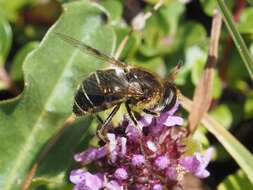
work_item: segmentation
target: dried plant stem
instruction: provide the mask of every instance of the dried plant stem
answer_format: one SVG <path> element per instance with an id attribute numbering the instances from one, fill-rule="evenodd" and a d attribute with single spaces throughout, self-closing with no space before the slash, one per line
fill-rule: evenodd
<path id="1" fill-rule="evenodd" d="M 49 142 L 44 148 L 40 154 L 39 155 L 25 179 L 22 186 L 22 190 L 28 190 L 32 182 L 32 180 L 35 175 L 39 165 L 40 165 L 40 163 L 45 157 L 49 151 L 57 142 L 66 129 L 68 127 L 76 120 L 76 116 L 72 115 L 65 121 L 65 122 L 63 126 Z"/>
<path id="2" fill-rule="evenodd" d="M 209 109 L 211 102 L 213 88 L 213 84 L 215 68 L 217 60 L 218 53 L 218 49 L 221 27 L 222 23 L 222 19 L 221 15 L 218 10 L 216 10 L 213 18 L 211 34 L 209 52 L 207 62 L 206 61 L 205 69 L 199 82 L 195 90 L 193 99 L 192 110 L 189 115 L 189 129 L 188 127 L 189 134 L 191 134 L 195 131 L 197 126 L 204 114 Z"/>

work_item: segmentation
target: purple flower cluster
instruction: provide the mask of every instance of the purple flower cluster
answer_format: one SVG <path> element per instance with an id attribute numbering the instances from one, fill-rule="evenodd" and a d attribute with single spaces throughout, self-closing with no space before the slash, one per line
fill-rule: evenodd
<path id="1" fill-rule="evenodd" d="M 190 173 L 200 178 L 208 177 L 209 173 L 206 169 L 211 157 L 213 150 L 209 148 L 203 155 L 196 151 L 193 155 L 185 155 L 187 147 L 183 142 L 186 137 L 186 132 L 183 127 L 176 127 L 183 124 L 183 118 L 173 115 L 177 109 L 177 105 L 169 112 L 163 113 L 158 117 L 153 117 L 145 116 L 140 118 L 139 122 L 142 127 L 143 134 L 140 133 L 126 117 L 120 126 L 110 131 L 107 135 L 109 142 L 98 148 L 93 147 L 80 153 L 75 155 L 75 160 L 81 163 L 84 167 L 92 164 L 96 172 L 90 172 L 85 169 L 81 169 L 73 170 L 70 175 L 71 182 L 75 184 L 74 190 L 98 190 L 102 189 L 111 190 L 157 190 L 170 189 L 176 185 L 180 185 L 180 182 L 186 173 Z"/>

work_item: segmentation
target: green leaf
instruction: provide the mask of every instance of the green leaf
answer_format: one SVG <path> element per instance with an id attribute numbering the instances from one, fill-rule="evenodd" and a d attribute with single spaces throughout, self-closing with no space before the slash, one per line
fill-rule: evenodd
<path id="1" fill-rule="evenodd" d="M 5 101 L 0 104 L 0 137 L 1 141 L 0 148 L 1 153 L 0 160 L 0 186 L 2 190 L 19 189 L 27 172 L 38 154 L 47 141 L 62 127 L 65 120 L 71 114 L 74 94 L 77 86 L 75 84 L 76 78 L 81 76 L 85 77 L 91 72 L 101 67 L 101 62 L 94 58 L 79 51 L 56 36 L 54 32 L 60 32 L 69 35 L 86 43 L 106 53 L 110 54 L 115 44 L 115 34 L 111 28 L 104 23 L 104 9 L 93 3 L 88 3 L 81 1 L 70 3 L 65 5 L 63 14 L 57 22 L 48 32 L 38 48 L 29 55 L 24 62 L 24 67 L 25 89 L 21 96 L 13 100 Z"/>
<path id="2" fill-rule="evenodd" d="M 165 53 L 169 51 L 171 42 L 173 42 L 175 36 L 178 28 L 179 20 L 181 17 L 185 9 L 184 5 L 178 1 L 171 1 L 159 9 L 150 19 L 148 19 L 146 26 L 144 29 L 143 39 L 144 43 L 140 48 L 140 52 L 144 55 L 148 57 L 157 55 L 158 54 Z"/>
<path id="3" fill-rule="evenodd" d="M 82 150 L 88 147 L 90 139 L 94 137 L 94 133 L 90 127 L 91 121 L 91 117 L 86 118 L 77 120 L 77 121 L 64 129 L 61 136 L 50 150 L 47 155 L 47 156 L 42 159 L 38 169 L 37 168 L 37 173 L 35 178 L 34 178 L 32 186 L 40 186 L 44 185 L 48 186 L 48 189 L 57 189 L 55 188 L 62 189 L 60 188 L 68 183 L 67 177 L 69 179 L 69 172 L 71 169 L 71 167 L 75 162 L 73 158 L 79 143 L 82 142 Z M 57 180 L 51 180 L 53 179 L 59 179 Z M 38 185 L 38 181 L 40 182 Z"/>
<path id="4" fill-rule="evenodd" d="M 7 20 L 5 20 L 5 18 L 0 16 L 0 65 L 1 67 L 4 63 L 7 56 L 8 56 L 12 41 L 12 31 L 10 26 Z"/>
<path id="5" fill-rule="evenodd" d="M 128 41 L 123 50 L 120 56 L 120 59 L 128 59 L 134 56 L 141 42 L 141 38 L 138 32 L 132 32 L 132 33 L 129 37 Z M 115 28 L 117 36 L 117 47 L 118 47 L 124 38 L 125 36 L 129 34 L 130 28 Z"/>
<path id="6" fill-rule="evenodd" d="M 227 7 L 224 1 L 225 0 L 217 0 L 217 2 L 221 11 L 224 20 L 228 30 L 233 39 L 234 42 L 241 57 L 250 75 L 251 79 L 253 79 L 253 60 L 247 47 L 243 39 L 235 25 L 232 19 L 232 16 Z"/>
<path id="7" fill-rule="evenodd" d="M 129 62 L 139 65 L 137 66 L 142 66 L 140 67 L 145 68 L 150 71 L 158 74 L 161 76 L 165 77 L 167 74 L 165 65 L 163 59 L 162 59 L 159 57 L 155 57 L 153 58 L 145 60 L 147 59 L 133 59 Z"/>
<path id="8" fill-rule="evenodd" d="M 205 13 L 209 16 L 213 16 L 214 12 L 214 11 L 217 7 L 216 0 L 200 0 L 201 5 Z M 226 2 L 229 8 L 231 9 L 233 7 L 234 1 L 232 0 L 226 0 Z"/>
<path id="9" fill-rule="evenodd" d="M 247 97 L 245 101 L 244 108 L 244 115 L 245 119 L 251 119 L 253 116 L 253 92 L 251 92 Z"/>
<path id="10" fill-rule="evenodd" d="M 30 43 L 25 44 L 18 52 L 15 56 L 12 63 L 10 73 L 10 77 L 11 75 L 12 80 L 17 81 L 21 80 L 23 75 L 22 70 L 22 66 L 25 59 L 28 54 L 33 50 L 39 46 L 39 42 L 28 42 Z"/>
<path id="11" fill-rule="evenodd" d="M 223 182 L 218 185 L 218 190 L 248 190 L 253 189 L 253 185 L 249 180 L 243 171 L 239 170 L 234 174 L 230 175 L 229 175 Z"/>
<path id="12" fill-rule="evenodd" d="M 217 121 L 224 127 L 227 129 L 229 129 L 231 127 L 233 120 L 232 112 L 231 111 L 228 106 L 224 104 L 221 104 L 217 106 L 210 112 L 210 116 L 211 114 L 216 120 Z"/>
<path id="13" fill-rule="evenodd" d="M 121 19 L 122 14 L 123 12 L 123 8 L 121 3 L 117 0 L 105 0 L 101 2 L 101 5 L 110 13 L 111 17 L 111 24 L 113 25 L 118 23 Z"/>
<path id="14" fill-rule="evenodd" d="M 33 4 L 36 0 L 11 0 L 13 1 L 0 0 L 0 17 L 4 16 L 6 18 L 9 20 L 13 21 L 17 19 L 19 11 L 20 11 L 24 6 Z"/>
<path id="15" fill-rule="evenodd" d="M 216 1 L 214 0 L 200 0 L 201 5 L 203 9 L 208 16 L 212 16 L 214 12 L 214 10 L 216 7 Z"/>
<path id="16" fill-rule="evenodd" d="M 248 2 L 252 7 L 253 5 L 253 0 L 248 0 Z"/>
<path id="17" fill-rule="evenodd" d="M 238 23 L 238 29 L 240 33 L 248 33 L 253 34 L 253 19 L 252 21 L 253 15 L 253 8 L 250 7 L 250 8 L 243 9 L 245 10 L 243 11 L 241 17 L 240 15 L 240 19 Z"/>

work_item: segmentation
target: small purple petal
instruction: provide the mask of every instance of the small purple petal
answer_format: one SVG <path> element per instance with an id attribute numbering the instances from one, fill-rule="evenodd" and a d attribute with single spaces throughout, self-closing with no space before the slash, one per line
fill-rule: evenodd
<path id="1" fill-rule="evenodd" d="M 176 166 L 171 166 L 167 168 L 166 171 L 166 175 L 169 179 L 170 177 L 170 180 L 177 181 L 178 177 L 178 175 L 177 171 Z"/>
<path id="2" fill-rule="evenodd" d="M 212 157 L 213 156 L 215 151 L 213 147 L 211 147 L 207 149 L 204 154 L 204 159 L 206 162 L 206 167 L 210 161 L 211 161 Z"/>
<path id="3" fill-rule="evenodd" d="M 203 156 L 198 152 L 196 152 L 193 156 L 189 156 L 185 157 L 180 160 L 180 164 L 188 171 L 195 175 L 196 176 L 200 178 L 205 178 L 209 176 L 210 174 L 206 169 L 207 166 L 211 159 L 211 157 L 213 153 L 213 148 L 208 148 L 210 149 L 207 149 Z"/>
<path id="4" fill-rule="evenodd" d="M 75 170 L 71 172 L 70 177 L 70 181 L 74 183 L 75 184 L 77 184 L 74 189 L 79 190 L 98 190 L 102 188 L 103 184 L 103 176 L 100 174 L 98 174 L 94 175 L 88 172 L 85 172 L 84 170 L 78 169 L 80 170 Z"/>
<path id="5" fill-rule="evenodd" d="M 79 153 L 74 156 L 74 159 L 78 162 L 82 162 L 82 164 L 87 164 L 93 161 L 101 158 L 107 155 L 108 153 L 108 148 L 106 147 L 102 147 L 100 148 L 90 148 L 87 150 L 83 152 Z"/>
<path id="6" fill-rule="evenodd" d="M 128 178 L 128 174 L 126 170 L 127 169 L 121 168 L 119 168 L 115 171 L 114 176 L 116 179 L 121 181 L 122 180 L 126 180 Z"/>
<path id="7" fill-rule="evenodd" d="M 143 165 L 145 163 L 145 159 L 143 155 L 139 154 L 137 155 L 133 155 L 132 160 L 132 165 L 135 166 L 139 167 Z"/>
<path id="8" fill-rule="evenodd" d="M 83 183 L 78 183 L 80 184 L 75 185 L 73 189 L 74 190 L 92 190 L 92 189 L 88 187 Z"/>
<path id="9" fill-rule="evenodd" d="M 155 184 L 152 188 L 152 190 L 163 190 L 163 186 L 160 184 Z"/>
<path id="10" fill-rule="evenodd" d="M 121 143 L 121 154 L 124 155 L 126 154 L 127 150 L 127 145 L 126 147 L 127 139 L 125 137 L 121 137 L 120 139 Z"/>
<path id="11" fill-rule="evenodd" d="M 74 159 L 78 162 L 82 162 L 93 161 L 95 157 L 97 149 L 95 148 L 90 148 L 85 151 L 77 154 L 75 154 Z"/>
<path id="12" fill-rule="evenodd" d="M 120 186 L 116 181 L 112 180 L 113 181 L 109 181 L 106 185 L 107 190 L 121 190 L 121 187 Z"/>
<path id="13" fill-rule="evenodd" d="M 175 105 L 168 111 L 166 113 L 171 116 L 175 114 L 174 113 L 178 110 L 179 104 L 179 103 L 180 102 L 176 101 Z"/>
<path id="14" fill-rule="evenodd" d="M 111 133 L 108 133 L 107 136 L 109 140 L 109 153 L 110 151 L 109 155 L 111 162 L 114 163 L 116 162 L 118 153 L 116 150 L 117 146 L 117 142 L 115 134 Z"/>
<path id="15" fill-rule="evenodd" d="M 102 188 L 103 186 L 103 176 L 100 174 L 93 175 L 88 172 L 87 171 L 85 182 L 87 186 L 88 187 L 89 187 L 93 190 L 98 190 Z"/>
<path id="16" fill-rule="evenodd" d="M 70 177 L 70 181 L 75 184 L 82 183 L 80 182 L 84 181 L 85 177 L 86 177 L 86 173 L 85 171 L 81 169 L 79 169 L 71 171 Z"/>
<path id="17" fill-rule="evenodd" d="M 163 124 L 166 126 L 170 127 L 171 126 L 179 125 L 183 125 L 183 121 L 184 122 L 182 118 L 177 116 L 168 116 L 166 120 L 165 120 Z"/>
<path id="18" fill-rule="evenodd" d="M 168 157 L 163 155 L 164 156 L 160 156 L 157 158 L 156 159 L 154 163 L 156 167 L 160 170 L 165 170 L 163 169 L 167 168 L 170 163 L 170 161 Z"/>
<path id="19" fill-rule="evenodd" d="M 164 126 L 163 124 L 157 123 L 156 125 L 152 125 L 149 127 L 149 131 L 152 135 L 159 136 L 160 136 L 161 131 L 163 130 Z"/>
<path id="20" fill-rule="evenodd" d="M 126 134 L 129 140 L 136 142 L 138 140 L 139 136 L 140 135 L 138 130 L 131 124 L 129 124 L 126 129 Z"/>
<path id="21" fill-rule="evenodd" d="M 149 114 L 146 115 L 142 117 L 141 116 L 140 122 L 144 128 L 145 127 L 148 126 L 152 123 L 154 116 L 148 115 Z"/>

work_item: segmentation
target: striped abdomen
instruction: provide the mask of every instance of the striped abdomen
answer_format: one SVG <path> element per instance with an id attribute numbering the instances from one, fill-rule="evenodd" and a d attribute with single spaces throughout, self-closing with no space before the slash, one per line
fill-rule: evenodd
<path id="1" fill-rule="evenodd" d="M 128 88 L 128 83 L 124 72 L 114 69 L 105 70 L 97 71 L 88 76 L 82 83 L 79 87 L 77 92 L 75 96 L 75 99 L 73 108 L 73 112 L 77 115 L 82 115 L 86 113 L 93 113 L 105 110 L 117 104 L 126 100 L 126 96 Z"/>

